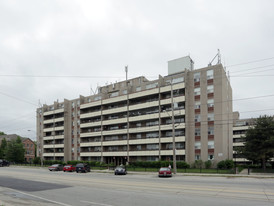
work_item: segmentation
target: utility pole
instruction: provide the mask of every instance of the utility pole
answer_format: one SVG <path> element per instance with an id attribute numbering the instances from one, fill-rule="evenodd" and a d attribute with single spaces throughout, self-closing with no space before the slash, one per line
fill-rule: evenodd
<path id="1" fill-rule="evenodd" d="M 172 128 L 173 144 L 173 173 L 176 174 L 177 172 L 176 155 L 176 151 L 175 136 L 175 125 L 174 112 L 174 108 L 173 93 L 173 78 L 171 81 L 171 100 L 172 116 Z"/>
<path id="2" fill-rule="evenodd" d="M 127 163 L 129 163 L 129 93 L 128 89 L 129 91 L 128 82 L 128 66 L 125 66 L 126 77 L 126 81 L 127 95 Z"/>

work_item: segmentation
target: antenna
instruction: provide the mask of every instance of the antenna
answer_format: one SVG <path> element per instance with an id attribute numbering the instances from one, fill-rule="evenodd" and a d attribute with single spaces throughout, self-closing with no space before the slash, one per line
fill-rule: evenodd
<path id="1" fill-rule="evenodd" d="M 92 94 L 92 92 L 94 96 L 98 91 L 98 84 L 97 82 L 97 86 L 95 90 L 95 92 L 92 88 L 91 86 L 90 90 L 91 88 L 91 93 L 92 91 L 91 96 Z"/>
<path id="2" fill-rule="evenodd" d="M 125 66 L 126 78 L 126 82 L 128 78 L 128 65 Z"/>
<path id="3" fill-rule="evenodd" d="M 39 98 L 38 103 L 39 108 L 43 106 L 42 105 Z"/>
<path id="4" fill-rule="evenodd" d="M 212 62 L 214 61 L 217 56 L 218 58 L 217 64 L 221 64 L 221 56 L 219 48 L 218 51 L 214 58 L 212 60 L 208 65 L 208 66 L 212 66 Z"/>

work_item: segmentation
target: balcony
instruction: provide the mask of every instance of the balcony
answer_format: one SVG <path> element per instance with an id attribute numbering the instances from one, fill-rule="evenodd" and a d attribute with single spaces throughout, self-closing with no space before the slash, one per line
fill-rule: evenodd
<path id="1" fill-rule="evenodd" d="M 44 144 L 43 147 L 44 149 L 53 148 L 64 148 L 64 144 Z"/>
<path id="2" fill-rule="evenodd" d="M 43 137 L 43 140 L 49 140 L 60 139 L 64 139 L 64 135 L 59 135 L 55 136 L 49 136 Z"/>
<path id="3" fill-rule="evenodd" d="M 62 109 L 59 109 L 51 111 L 44 112 L 43 115 L 44 116 L 55 114 L 59 113 L 63 113 L 64 112 L 64 108 L 60 108 Z"/>
<path id="4" fill-rule="evenodd" d="M 45 153 L 44 151 L 43 156 L 44 157 L 64 157 L 64 153 L 63 152 L 61 153 Z"/>

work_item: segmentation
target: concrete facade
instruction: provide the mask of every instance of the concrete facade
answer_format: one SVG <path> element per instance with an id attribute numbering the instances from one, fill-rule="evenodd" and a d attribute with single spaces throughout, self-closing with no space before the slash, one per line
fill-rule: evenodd
<path id="1" fill-rule="evenodd" d="M 37 110 L 37 139 L 38 145 L 37 154 L 47 160 L 60 160 L 64 161 L 73 160 L 99 161 L 117 164 L 136 161 L 173 160 L 173 141 L 175 144 L 177 161 L 184 161 L 191 163 L 197 160 L 212 160 L 214 163 L 226 159 L 232 159 L 232 89 L 223 67 L 219 64 L 196 70 L 190 70 L 183 68 L 181 72 L 162 77 L 152 81 L 148 80 L 143 76 L 101 87 L 97 94 L 85 97 L 81 96 L 74 100 L 66 100 L 60 103 L 55 101 L 53 105 L 45 105 Z"/>

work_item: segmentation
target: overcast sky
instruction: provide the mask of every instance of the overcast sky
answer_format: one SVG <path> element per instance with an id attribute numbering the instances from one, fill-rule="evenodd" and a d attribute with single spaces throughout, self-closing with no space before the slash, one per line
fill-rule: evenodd
<path id="1" fill-rule="evenodd" d="M 51 105 L 55 100 L 61 102 L 65 99 L 75 99 L 80 95 L 87 96 L 91 94 L 91 87 L 94 91 L 98 85 L 102 86 L 108 83 L 125 80 L 124 66 L 128 64 L 129 72 L 129 78 L 144 76 L 151 80 L 157 79 L 159 74 L 163 76 L 167 75 L 167 61 L 189 55 L 195 61 L 195 69 L 206 67 L 220 48 L 223 65 L 230 74 L 230 79 L 233 91 L 233 111 L 239 111 L 241 118 L 257 117 L 265 114 L 274 115 L 274 11 L 274 1 L 268 0 L 226 0 L 188 0 L 100 0 L 95 1 L 89 0 L 40 0 L 0 0 L 0 130 L 8 134 L 16 134 L 34 139 L 36 126 L 36 111 L 38 103 Z"/>

